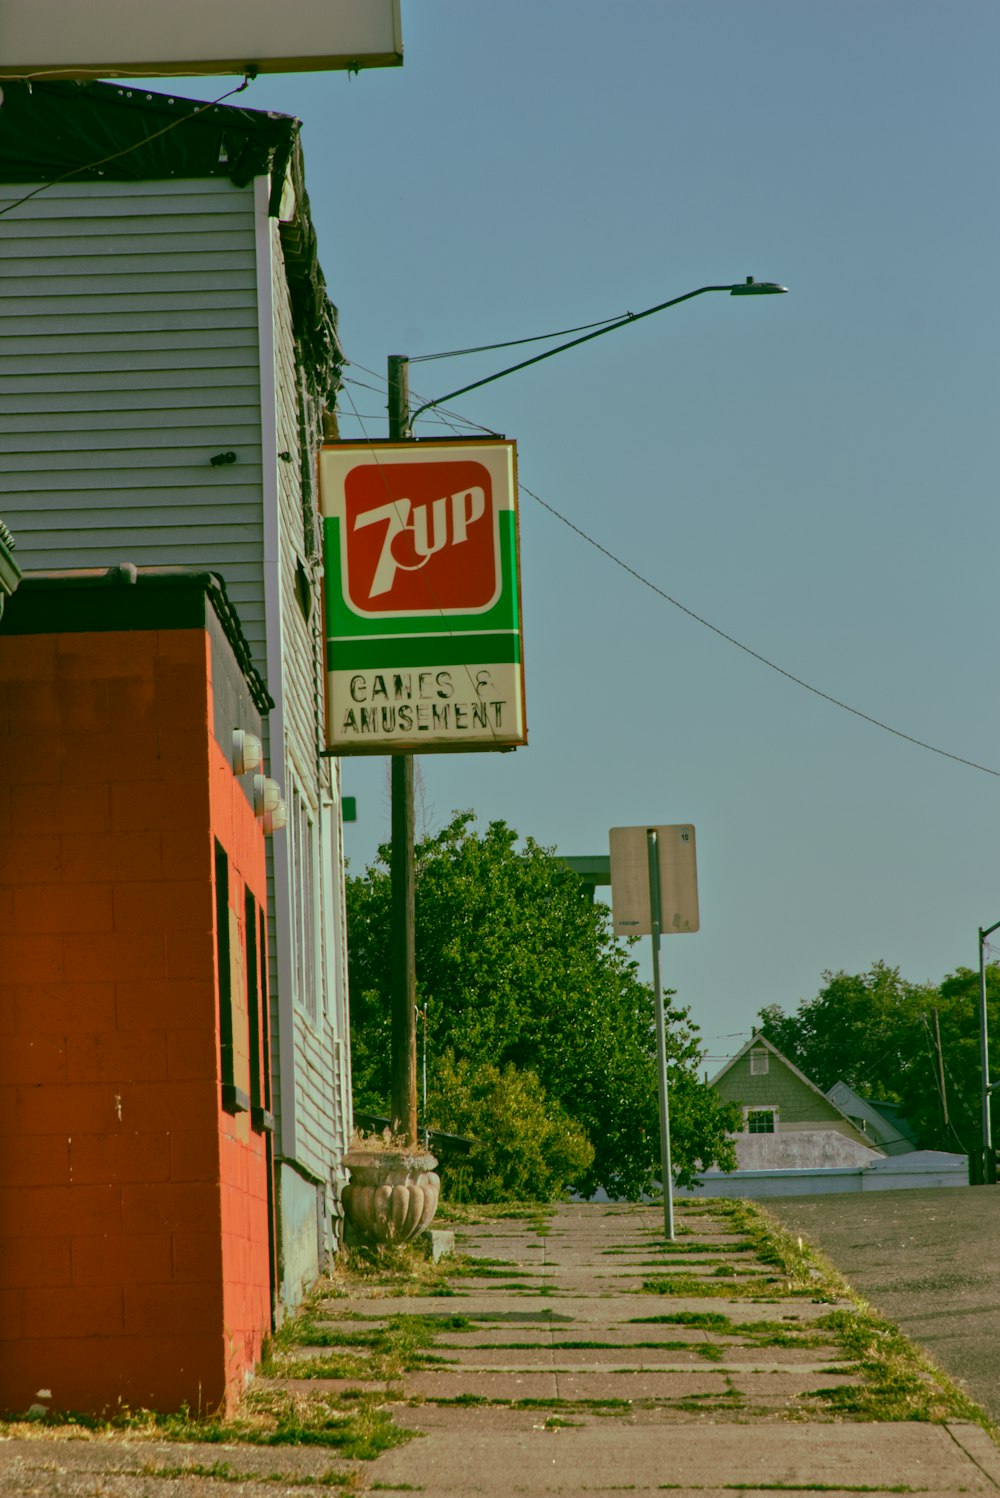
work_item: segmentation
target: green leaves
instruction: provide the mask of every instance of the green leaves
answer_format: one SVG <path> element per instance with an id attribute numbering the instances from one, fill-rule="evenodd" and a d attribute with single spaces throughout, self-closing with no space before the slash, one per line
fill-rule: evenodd
<path id="1" fill-rule="evenodd" d="M 449 1049 L 441 1058 L 435 1070 L 435 1083 L 428 1110 L 442 1128 L 476 1139 L 470 1157 L 443 1168 L 445 1194 L 453 1201 L 547 1201 L 559 1198 L 593 1164 L 594 1150 L 585 1131 L 553 1100 L 547 1098 L 536 1073 L 507 1064 L 502 1070 L 487 1062 L 458 1061 Z"/>
<path id="2" fill-rule="evenodd" d="M 564 1150 L 560 1169 L 538 1176 L 588 1193 L 601 1184 L 612 1194 L 636 1198 L 659 1175 L 653 992 L 611 930 L 608 907 L 588 899 L 578 878 L 552 853 L 498 821 L 479 832 L 469 811 L 417 846 L 416 940 L 418 1003 L 427 1008 L 428 1071 L 435 1108 L 430 1124 L 480 1136 L 471 1123 L 461 1128 L 445 1121 L 458 1116 L 457 1096 L 462 1092 L 464 1116 L 473 1117 L 492 1087 L 521 1098 L 523 1115 L 541 1129 L 539 1107 L 554 1131 L 546 1135 L 549 1154 Z M 375 866 L 348 882 L 349 950 L 355 1102 L 357 1107 L 383 1112 L 389 1089 L 389 849 L 384 847 Z M 730 1164 L 729 1113 L 696 1075 L 702 1050 L 686 1010 L 668 1011 L 674 1160 L 679 1180 L 690 1181 L 698 1162 Z M 480 1174 L 494 1182 L 505 1178 L 506 1167 L 482 1159 Z M 567 1144 L 573 1128 L 590 1142 L 592 1157 Z"/>
<path id="3" fill-rule="evenodd" d="M 762 1032 L 824 1091 L 841 1079 L 863 1096 L 898 1103 L 922 1147 L 961 1152 L 976 1148 L 979 1142 L 981 1081 L 978 973 L 963 967 L 935 985 L 905 981 L 897 969 L 877 961 L 868 972 L 853 975 L 842 972 L 823 974 L 824 986 L 814 999 L 802 1001 L 792 1015 L 773 1005 L 759 1012 Z M 988 1014 L 991 1028 L 1000 1024 L 1000 967 L 987 967 Z"/>

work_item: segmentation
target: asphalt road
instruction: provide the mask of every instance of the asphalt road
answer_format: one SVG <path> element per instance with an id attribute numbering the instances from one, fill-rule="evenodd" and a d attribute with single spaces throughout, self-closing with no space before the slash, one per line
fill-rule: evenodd
<path id="1" fill-rule="evenodd" d="M 964 1386 L 968 1394 L 1000 1424 L 1000 1186 L 981 1186 L 891 1191 L 767 1200 L 761 1203 L 792 1231 L 819 1247 L 863 1297 L 895 1323 L 939 1365 Z"/>

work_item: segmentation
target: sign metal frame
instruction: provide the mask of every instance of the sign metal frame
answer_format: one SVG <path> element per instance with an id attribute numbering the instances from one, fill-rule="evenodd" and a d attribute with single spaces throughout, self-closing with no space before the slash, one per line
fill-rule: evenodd
<path id="1" fill-rule="evenodd" d="M 515 443 L 501 438 L 426 440 L 398 439 L 327 443 L 320 451 L 320 493 L 323 527 L 328 752 L 339 756 L 510 750 L 526 743 Z"/>

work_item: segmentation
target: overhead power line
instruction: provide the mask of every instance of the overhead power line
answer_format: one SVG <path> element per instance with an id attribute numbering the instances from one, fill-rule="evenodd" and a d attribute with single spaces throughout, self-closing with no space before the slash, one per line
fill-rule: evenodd
<path id="1" fill-rule="evenodd" d="M 669 594 L 536 494 L 521 482 L 519 487 L 563 524 L 637 581 L 702 626 L 760 663 L 811 694 L 891 735 L 932 753 L 994 777 L 1000 778 L 1000 770 L 986 766 L 911 735 L 835 697 L 794 674 L 723 630 Z"/>
<path id="2" fill-rule="evenodd" d="M 519 488 L 570 530 L 641 585 L 703 627 L 759 663 L 810 694 L 888 734 L 923 750 L 995 778 L 1000 778 L 1000 771 L 923 740 L 855 707 L 798 676 L 730 634 L 674 597 L 542 498 L 519 479 Z M 442 410 L 438 412 L 482 432 L 498 435 L 490 429 L 469 421 L 453 410 L 446 413 Z M 360 369 L 381 381 L 380 373 L 354 363 L 353 368 Z"/>

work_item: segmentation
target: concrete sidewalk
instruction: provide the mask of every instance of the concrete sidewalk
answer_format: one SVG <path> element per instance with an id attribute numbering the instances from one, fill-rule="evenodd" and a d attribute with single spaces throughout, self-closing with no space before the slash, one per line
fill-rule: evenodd
<path id="1" fill-rule="evenodd" d="M 355 1335 L 407 1316 L 438 1330 L 430 1356 L 400 1378 L 361 1380 L 413 1439 L 367 1462 L 348 1462 L 318 1448 L 0 1440 L 0 1493 L 75 1498 L 184 1498 L 211 1493 L 273 1498 L 321 1483 L 349 1492 L 419 1491 L 425 1495 L 659 1493 L 801 1494 L 982 1493 L 1000 1490 L 1000 1453 L 982 1428 L 972 1422 L 874 1421 L 842 1416 L 854 1393 L 865 1394 L 867 1374 L 851 1362 L 824 1318 L 847 1305 L 791 1283 L 705 1202 L 678 1206 L 679 1235 L 672 1246 L 663 1242 L 661 1213 L 647 1208 L 588 1204 L 557 1207 L 547 1221 L 508 1220 L 460 1232 L 459 1250 L 484 1260 L 482 1276 L 454 1278 L 449 1296 L 396 1297 L 379 1290 L 315 1302 L 312 1313 L 326 1345 L 297 1347 L 291 1375 Z M 336 1398 L 360 1387 L 354 1378 L 282 1378 L 273 1386 Z"/>

